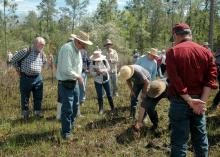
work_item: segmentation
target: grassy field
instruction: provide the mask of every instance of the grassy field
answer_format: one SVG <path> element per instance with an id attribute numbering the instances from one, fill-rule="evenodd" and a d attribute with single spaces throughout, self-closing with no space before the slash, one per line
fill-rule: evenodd
<path id="1" fill-rule="evenodd" d="M 135 134 L 131 129 L 132 121 L 128 119 L 129 113 L 129 92 L 127 86 L 124 84 L 119 84 L 119 91 L 120 97 L 115 97 L 114 101 L 117 108 L 117 116 L 113 117 L 108 113 L 109 107 L 105 97 L 105 115 L 98 115 L 98 108 L 95 91 L 92 79 L 89 78 L 87 92 L 87 100 L 84 106 L 81 107 L 81 112 L 84 117 L 79 117 L 76 122 L 76 126 L 73 132 L 74 136 L 74 141 L 70 143 L 67 143 L 62 140 L 59 133 L 60 129 L 60 124 L 55 117 L 56 113 L 57 85 L 56 80 L 52 84 L 51 71 L 44 71 L 44 96 L 43 103 L 44 119 L 35 119 L 35 117 L 31 116 L 28 122 L 24 123 L 21 116 L 20 107 L 20 98 L 18 90 L 19 81 L 18 78 L 14 72 L 6 72 L 2 69 L 0 72 L 0 157 L 53 157 L 57 156 L 62 157 L 67 157 L 72 156 L 79 157 L 83 156 L 96 157 L 96 156 L 107 157 L 115 156 L 122 157 L 160 157 L 169 156 L 169 138 L 170 136 L 168 128 L 168 112 L 169 104 L 166 99 L 161 100 L 157 108 L 160 120 L 159 125 L 159 129 L 155 132 L 150 131 L 151 124 L 149 119 L 145 119 L 146 125 L 141 131 L 140 135 Z M 208 125 L 208 133 L 210 144 L 210 157 L 220 157 L 220 110 L 213 113 L 208 113 L 207 123 Z M 188 156 L 193 156 L 191 144 L 189 141 Z M 209 106 L 216 92 L 217 91 L 213 91 L 213 95 L 210 99 Z"/>

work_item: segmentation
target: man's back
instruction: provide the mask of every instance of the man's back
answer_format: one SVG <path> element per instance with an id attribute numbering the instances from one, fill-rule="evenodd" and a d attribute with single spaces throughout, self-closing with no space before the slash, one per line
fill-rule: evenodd
<path id="1" fill-rule="evenodd" d="M 167 61 L 165 62 L 175 62 L 172 66 L 168 68 L 169 72 L 169 78 L 171 78 L 170 83 L 169 93 L 170 95 L 174 95 L 178 93 L 183 93 L 187 91 L 188 91 L 189 94 L 194 95 L 201 94 L 204 86 L 210 86 L 214 83 L 209 80 L 214 80 L 209 78 L 214 77 L 211 73 L 215 72 L 216 67 L 213 61 L 213 57 L 211 53 L 206 49 L 198 44 L 191 41 L 185 41 L 178 44 L 168 51 L 167 56 Z M 168 66 L 170 65 L 169 63 Z"/>

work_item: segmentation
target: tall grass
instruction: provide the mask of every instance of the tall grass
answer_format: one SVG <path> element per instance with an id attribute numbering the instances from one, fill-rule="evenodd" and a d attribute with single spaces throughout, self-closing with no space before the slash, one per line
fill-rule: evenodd
<path id="1" fill-rule="evenodd" d="M 87 99 L 84 106 L 81 107 L 81 112 L 84 117 L 79 117 L 76 122 L 76 126 L 73 131 L 74 137 L 74 141 L 70 143 L 64 142 L 60 137 L 60 123 L 55 119 L 56 111 L 56 98 L 57 100 L 56 81 L 53 84 L 50 76 L 51 72 L 47 70 L 43 71 L 44 81 L 44 96 L 43 103 L 44 119 L 37 119 L 33 116 L 31 116 L 27 123 L 24 123 L 21 116 L 20 107 L 19 84 L 18 76 L 16 74 L 14 70 L 7 71 L 1 65 L 0 85 L 0 156 L 5 157 L 5 156 L 12 157 L 20 156 L 29 157 L 53 157 L 57 156 L 62 157 L 77 156 L 90 156 L 88 157 L 101 156 L 106 157 L 117 156 L 121 157 L 125 156 L 162 157 L 169 155 L 169 141 L 170 134 L 168 128 L 168 112 L 169 104 L 166 99 L 161 100 L 157 108 L 159 116 L 159 129 L 155 132 L 150 131 L 151 122 L 147 118 L 145 121 L 146 125 L 139 135 L 135 134 L 131 128 L 133 121 L 128 119 L 129 113 L 129 90 L 125 84 L 119 83 L 119 93 L 120 97 L 114 97 L 114 101 L 117 108 L 117 114 L 114 118 L 108 112 L 110 109 L 106 97 L 104 101 L 105 115 L 98 115 L 98 108 L 94 86 L 91 77 L 88 81 L 87 94 Z M 220 112 L 218 111 L 208 115 L 208 127 L 210 146 L 210 157 L 219 157 L 220 139 Z M 188 154 L 192 156 L 192 149 L 189 149 Z M 210 103 L 216 91 L 214 91 L 209 103 Z M 30 104 L 31 110 L 33 105 Z M 32 103 L 32 98 L 30 102 Z"/>

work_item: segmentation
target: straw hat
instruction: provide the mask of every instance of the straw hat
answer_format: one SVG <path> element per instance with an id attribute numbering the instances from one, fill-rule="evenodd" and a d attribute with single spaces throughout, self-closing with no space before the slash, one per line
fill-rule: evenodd
<path id="1" fill-rule="evenodd" d="M 119 71 L 119 75 L 118 76 L 121 80 L 125 81 L 132 77 L 134 73 L 134 67 L 130 65 L 125 65 L 124 67 L 123 65 Z"/>
<path id="2" fill-rule="evenodd" d="M 154 48 L 151 48 L 151 51 L 148 51 L 147 53 L 154 56 L 155 57 L 160 57 L 157 55 L 158 49 Z"/>
<path id="3" fill-rule="evenodd" d="M 88 45 L 93 45 L 93 44 L 89 39 L 89 34 L 82 31 L 80 31 L 76 34 L 71 34 L 70 37 L 71 35 L 70 39 L 73 38 L 78 40 Z"/>
<path id="4" fill-rule="evenodd" d="M 149 85 L 148 91 L 147 92 L 147 96 L 148 96 L 152 98 L 157 98 L 159 96 L 165 91 L 166 87 L 166 83 L 164 81 L 158 80 L 153 80 L 155 81 L 151 81 Z"/>
<path id="5" fill-rule="evenodd" d="M 110 39 L 106 39 L 106 41 L 104 45 L 105 46 L 109 45 L 113 45 L 112 41 Z"/>
<path id="6" fill-rule="evenodd" d="M 91 60 L 96 61 L 101 61 L 105 59 L 107 57 L 101 54 L 102 52 L 99 50 L 95 50 L 97 51 L 94 51 L 92 56 L 90 58 Z"/>

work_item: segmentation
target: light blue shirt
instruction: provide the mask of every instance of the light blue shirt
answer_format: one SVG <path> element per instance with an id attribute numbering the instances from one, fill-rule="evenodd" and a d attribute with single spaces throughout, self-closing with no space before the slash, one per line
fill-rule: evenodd
<path id="1" fill-rule="evenodd" d="M 77 48 L 75 46 L 73 42 L 75 41 L 71 42 L 69 42 L 63 45 L 60 50 L 58 54 L 57 71 L 56 76 L 57 80 L 62 80 L 60 81 L 69 80 L 75 80 L 81 75 L 82 69 L 82 59 L 81 54 Z"/>
<path id="2" fill-rule="evenodd" d="M 136 62 L 136 64 L 141 66 L 149 72 L 151 76 L 151 80 L 155 80 L 156 79 L 157 69 L 157 64 L 156 60 L 150 60 L 147 55 L 142 55 Z"/>

